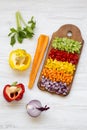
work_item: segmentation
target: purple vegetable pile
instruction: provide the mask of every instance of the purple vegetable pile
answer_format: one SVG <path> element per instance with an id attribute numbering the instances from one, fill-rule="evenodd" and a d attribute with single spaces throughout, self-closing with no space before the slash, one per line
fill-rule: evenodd
<path id="1" fill-rule="evenodd" d="M 68 94 L 69 90 L 69 89 L 66 84 L 67 83 L 57 82 L 52 82 L 52 81 L 48 79 L 43 76 L 42 75 L 40 82 L 40 83 L 43 88 L 44 86 L 47 91 L 55 93 L 59 95 L 61 94 L 65 96 Z"/>

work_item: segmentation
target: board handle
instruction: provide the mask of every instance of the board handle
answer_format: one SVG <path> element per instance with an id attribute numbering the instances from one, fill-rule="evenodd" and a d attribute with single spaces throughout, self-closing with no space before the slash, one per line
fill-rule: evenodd
<path id="1" fill-rule="evenodd" d="M 82 38 L 81 33 L 78 27 L 72 24 L 66 24 L 62 26 L 61 26 L 57 31 L 53 33 L 52 38 L 53 39 L 56 37 L 62 37 L 60 38 L 65 37 L 72 39 L 76 41 L 78 41 L 82 43 L 84 42 Z"/>

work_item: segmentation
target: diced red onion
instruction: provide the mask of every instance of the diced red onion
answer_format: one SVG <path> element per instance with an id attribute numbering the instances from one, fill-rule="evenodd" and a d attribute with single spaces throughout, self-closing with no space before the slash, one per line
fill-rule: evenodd
<path id="1" fill-rule="evenodd" d="M 66 84 L 67 83 L 57 82 L 56 81 L 52 82 L 52 81 L 48 79 L 43 76 L 42 77 L 40 82 L 40 86 L 41 84 L 44 88 L 45 87 L 46 90 L 50 92 L 55 92 L 56 94 L 60 94 L 67 95 L 69 90 Z M 43 81 L 44 79 L 44 83 Z"/>

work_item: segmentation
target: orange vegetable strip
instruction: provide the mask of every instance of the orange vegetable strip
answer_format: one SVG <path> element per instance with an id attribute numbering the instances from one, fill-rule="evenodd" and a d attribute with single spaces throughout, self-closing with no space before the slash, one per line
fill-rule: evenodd
<path id="1" fill-rule="evenodd" d="M 65 71 L 61 71 L 53 70 L 54 69 L 43 68 L 42 72 L 42 76 L 43 76 L 53 81 L 58 81 L 56 82 L 60 81 L 67 84 L 68 86 L 72 81 L 73 75 L 69 73 L 63 72 Z"/>
<path id="2" fill-rule="evenodd" d="M 32 89 L 30 88 L 32 88 L 37 75 L 37 73 L 38 71 L 43 58 L 47 45 L 48 45 L 49 37 L 46 35 L 41 34 L 38 39 L 38 41 L 36 51 L 35 53 L 33 62 L 32 67 L 30 74 L 30 79 L 28 84 L 28 88 Z"/>

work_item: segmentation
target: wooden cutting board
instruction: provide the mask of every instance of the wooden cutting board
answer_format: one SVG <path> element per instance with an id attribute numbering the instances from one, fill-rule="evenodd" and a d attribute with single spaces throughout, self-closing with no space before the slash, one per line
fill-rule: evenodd
<path id="1" fill-rule="evenodd" d="M 44 66 L 46 63 L 48 56 L 49 53 L 52 47 L 52 42 L 55 37 L 63 38 L 66 37 L 70 39 L 72 39 L 76 41 L 81 42 L 82 46 L 80 51 L 79 58 L 80 60 L 80 56 L 81 54 L 84 41 L 82 38 L 81 33 L 78 27 L 74 25 L 70 24 L 65 24 L 67 25 L 64 25 L 57 30 L 57 31 L 53 33 L 49 46 L 45 60 L 42 68 L 43 71 Z M 44 91 L 48 91 L 47 88 L 46 90 L 44 86 L 41 86 L 41 75 L 42 71 L 41 71 L 38 82 L 37 84 L 39 89 Z M 72 84 L 74 79 L 77 68 L 78 63 L 77 62 L 76 69 L 74 72 L 73 78 L 72 82 L 68 85 L 68 92 L 65 96 L 68 95 L 71 89 Z M 55 94 L 56 94 L 56 93 L 52 91 L 52 92 L 49 93 Z M 59 94 L 60 96 L 64 96 L 63 94 Z"/>

